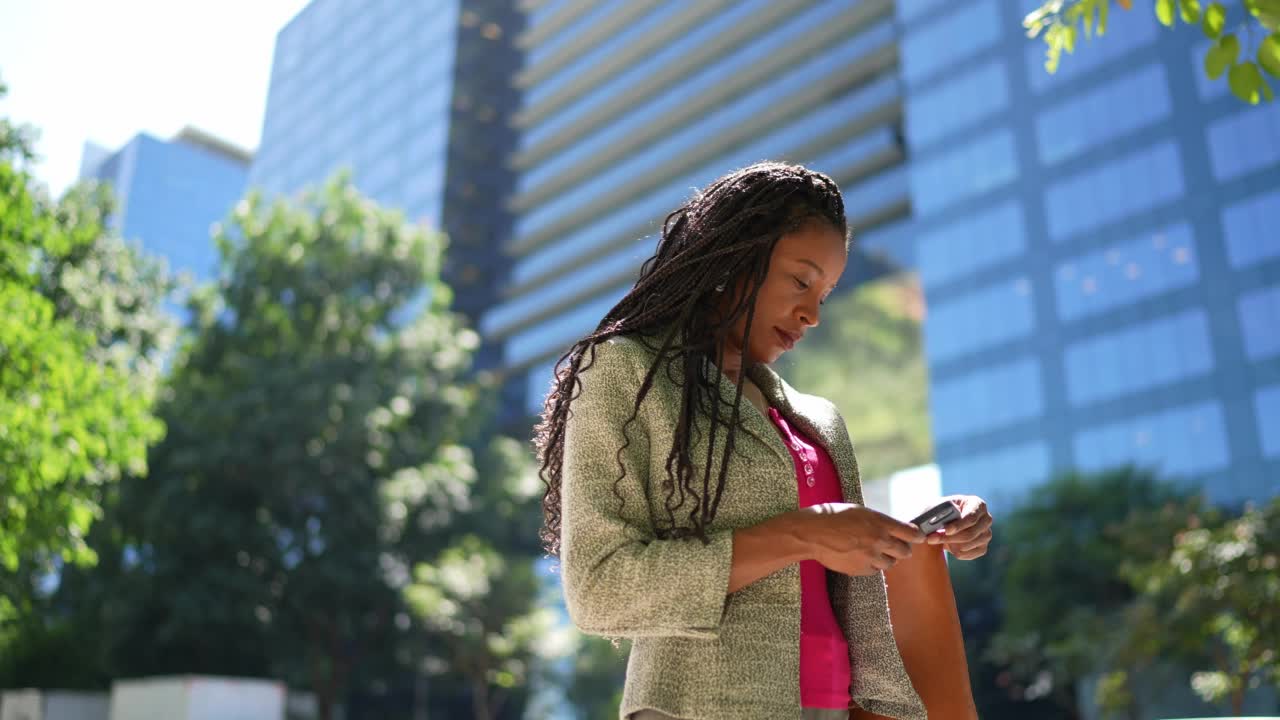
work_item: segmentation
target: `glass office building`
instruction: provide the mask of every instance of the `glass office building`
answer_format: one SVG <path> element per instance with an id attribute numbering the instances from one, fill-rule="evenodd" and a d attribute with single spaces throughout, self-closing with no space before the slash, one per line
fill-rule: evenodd
<path id="1" fill-rule="evenodd" d="M 1064 469 L 1096 470 L 1132 462 L 1204 487 L 1216 502 L 1268 497 L 1280 490 L 1280 231 L 1280 103 L 1250 108 L 1230 95 L 1225 83 L 1205 80 L 1201 62 L 1208 43 L 1195 27 L 1161 28 L 1148 7 L 1112 12 L 1105 37 L 1084 41 L 1053 76 L 1044 71 L 1044 43 L 1024 38 L 1020 18 L 1039 3 L 1030 0 L 902 0 L 897 4 L 913 216 L 909 229 L 930 310 L 925 329 L 930 374 L 933 433 L 945 490 L 1015 501 L 1038 482 Z"/>
<path id="2" fill-rule="evenodd" d="M 146 251 L 166 258 L 172 271 L 186 270 L 199 280 L 211 280 L 217 261 L 217 252 L 211 239 L 210 225 L 224 219 L 244 193 L 251 156 L 245 151 L 197 129 L 185 128 L 170 140 L 163 140 L 146 133 L 139 134 L 117 151 L 111 152 L 92 144 L 86 145 L 81 163 L 80 178 L 110 182 L 116 196 L 117 208 L 111 219 L 113 229 L 126 239 L 139 242 Z"/>
<path id="3" fill-rule="evenodd" d="M 451 238 L 442 275 L 454 290 L 455 308 L 475 323 L 481 310 L 491 305 L 497 287 L 505 281 L 506 265 L 493 262 L 496 247 L 510 232 L 510 217 L 502 202 L 511 192 L 512 180 L 502 160 L 514 150 L 514 134 L 508 123 L 517 98 L 510 81 L 520 59 L 513 41 L 524 19 L 509 2 L 498 0 L 438 0 L 408 3 L 392 0 L 313 0 L 278 34 L 261 142 L 249 182 L 271 194 L 290 194 L 320 184 L 342 168 L 350 172 L 358 190 L 385 206 L 401 209 L 408 219 L 443 229 Z M 493 365 L 497 358 L 483 347 L 476 364 Z"/>
<path id="4" fill-rule="evenodd" d="M 635 281 L 641 262 L 653 253 L 661 220 L 699 188 L 729 170 L 766 158 L 801 162 L 832 175 L 845 191 L 848 213 L 868 249 L 892 242 L 888 228 L 908 215 L 910 188 L 902 141 L 903 100 L 898 76 L 898 34 L 891 0 L 714 1 L 691 3 L 680 0 L 524 0 L 528 26 L 518 42 L 527 55 L 516 81 L 524 100 L 514 120 L 521 136 L 512 164 L 519 177 L 511 204 L 516 217 L 511 237 L 503 249 L 513 268 L 500 302 L 481 317 L 482 336 L 501 347 L 505 366 L 526 375 L 528 411 L 537 411 L 549 384 L 551 366 L 575 339 L 589 332 Z"/>

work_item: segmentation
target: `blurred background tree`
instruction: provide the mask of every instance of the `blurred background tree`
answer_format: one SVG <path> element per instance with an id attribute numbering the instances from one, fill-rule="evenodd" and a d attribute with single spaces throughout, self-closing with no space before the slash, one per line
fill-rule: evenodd
<path id="1" fill-rule="evenodd" d="M 1280 589 L 1280 497 L 1262 507 L 1248 506 L 1239 517 L 1225 519 L 1195 515 L 1177 518 L 1185 522 L 1173 536 L 1171 551 L 1146 558 L 1136 557 L 1123 564 L 1121 574 L 1139 592 L 1120 633 L 1120 648 L 1131 664 L 1142 668 L 1151 658 L 1176 659 L 1192 670 L 1191 687 L 1206 703 L 1228 702 L 1232 715 L 1242 715 L 1247 692 L 1267 686 L 1280 691 L 1280 613 L 1276 612 Z M 1113 669 L 1102 686 L 1101 707 L 1114 709 L 1130 697 L 1127 668 Z"/>
<path id="2" fill-rule="evenodd" d="M 98 559 L 86 537 L 123 475 L 146 473 L 146 447 L 161 437 L 165 429 L 153 410 L 163 363 L 177 336 L 177 324 L 161 308 L 178 286 L 161 261 L 150 258 L 109 231 L 105 220 L 112 210 L 108 189 L 90 185 L 75 186 L 56 201 L 30 176 L 35 133 L 0 116 L 0 419 L 0 647 L 0 681 L 12 682 L 13 674 L 55 665 L 61 639 L 73 634 L 65 623 L 49 614 L 49 587 L 66 565 L 90 566 Z"/>
<path id="3" fill-rule="evenodd" d="M 1274 101 L 1275 95 L 1267 77 L 1280 78 L 1280 0 L 1243 0 L 1239 4 L 1216 2 L 1202 4 L 1200 0 L 1155 0 L 1153 7 L 1158 20 L 1171 29 L 1178 22 L 1199 27 L 1205 36 L 1214 42 L 1204 60 L 1204 72 L 1209 79 L 1219 79 L 1225 74 L 1230 90 L 1240 99 L 1251 104 Z M 1091 39 L 1095 31 L 1100 36 L 1105 34 L 1112 0 L 1048 0 L 1024 18 L 1028 37 L 1034 38 L 1042 34 L 1047 46 L 1045 68 L 1050 74 L 1057 71 L 1063 51 L 1073 53 L 1081 34 Z M 1132 10 L 1132 0 L 1115 0 L 1124 11 Z"/>
<path id="4" fill-rule="evenodd" d="M 1174 485 L 1160 480 L 1149 470 L 1127 467 L 1091 474 L 1065 473 L 1038 489 L 1001 523 L 1002 544 L 1010 549 L 999 590 L 1004 604 L 1003 622 L 987 649 L 989 659 L 1008 669 L 1011 694 L 1026 700 L 1047 699 L 1070 717 L 1079 717 L 1079 687 L 1085 679 L 1106 669 L 1114 653 L 1115 635 L 1123 623 L 1124 612 L 1136 594 L 1119 573 L 1124 562 L 1157 558 L 1166 553 L 1176 525 L 1198 509 L 1198 503 Z"/>

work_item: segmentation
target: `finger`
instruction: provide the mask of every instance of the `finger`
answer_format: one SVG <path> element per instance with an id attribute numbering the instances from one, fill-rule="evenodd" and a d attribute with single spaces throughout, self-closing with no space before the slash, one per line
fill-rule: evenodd
<path id="1" fill-rule="evenodd" d="M 991 537 L 991 533 L 988 531 L 971 540 L 948 543 L 948 548 L 954 552 L 970 553 L 976 550 L 980 550 L 984 553 L 990 542 Z"/>
<path id="2" fill-rule="evenodd" d="M 911 544 L 905 541 L 895 538 L 888 538 L 883 541 L 878 549 L 881 553 L 896 558 L 907 558 L 911 556 L 912 552 Z"/>
<path id="3" fill-rule="evenodd" d="M 978 516 L 972 515 L 962 516 L 958 519 L 946 525 L 944 529 L 947 535 L 953 535 L 964 531 L 974 526 L 979 520 Z"/>
<path id="4" fill-rule="evenodd" d="M 944 532 L 940 531 L 935 531 L 927 536 L 926 542 L 931 545 L 935 545 L 944 543 L 948 541 L 948 538 Z"/>
<path id="5" fill-rule="evenodd" d="M 961 536 L 966 533 L 972 534 L 986 529 L 992 524 L 993 520 L 989 514 L 983 513 L 979 515 L 974 515 L 951 524 L 945 529 L 949 540 Z"/>
<path id="6" fill-rule="evenodd" d="M 985 532 L 987 529 L 980 526 L 975 526 L 956 533 L 947 535 L 944 540 L 945 543 L 952 546 L 962 546 L 972 542 Z"/>
<path id="7" fill-rule="evenodd" d="M 910 543 L 920 543 L 925 542 L 925 534 L 915 525 L 908 523 L 904 523 L 891 519 L 887 526 L 888 532 L 894 537 Z"/>
<path id="8" fill-rule="evenodd" d="M 871 567 L 877 570 L 883 571 L 892 567 L 896 561 L 895 559 L 885 555 L 879 555 L 870 562 Z"/>

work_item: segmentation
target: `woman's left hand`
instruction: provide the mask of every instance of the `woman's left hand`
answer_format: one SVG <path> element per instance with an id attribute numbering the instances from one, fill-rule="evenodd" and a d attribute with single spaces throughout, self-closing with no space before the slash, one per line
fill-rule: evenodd
<path id="1" fill-rule="evenodd" d="M 992 535 L 993 519 L 984 500 L 976 496 L 968 495 L 953 495 L 943 498 L 952 502 L 960 513 L 960 518 L 947 525 L 943 530 L 930 534 L 927 538 L 927 543 L 933 545 L 942 544 L 955 557 L 962 560 L 971 560 L 983 556 L 987 551 Z"/>

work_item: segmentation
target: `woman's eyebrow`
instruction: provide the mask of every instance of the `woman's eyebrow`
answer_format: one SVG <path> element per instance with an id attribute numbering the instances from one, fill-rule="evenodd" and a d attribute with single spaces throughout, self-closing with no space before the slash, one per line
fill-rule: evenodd
<path id="1" fill-rule="evenodd" d="M 822 268 L 813 261 L 809 259 L 803 258 L 797 258 L 796 261 L 807 264 L 813 267 L 818 273 L 820 277 L 825 274 Z"/>

